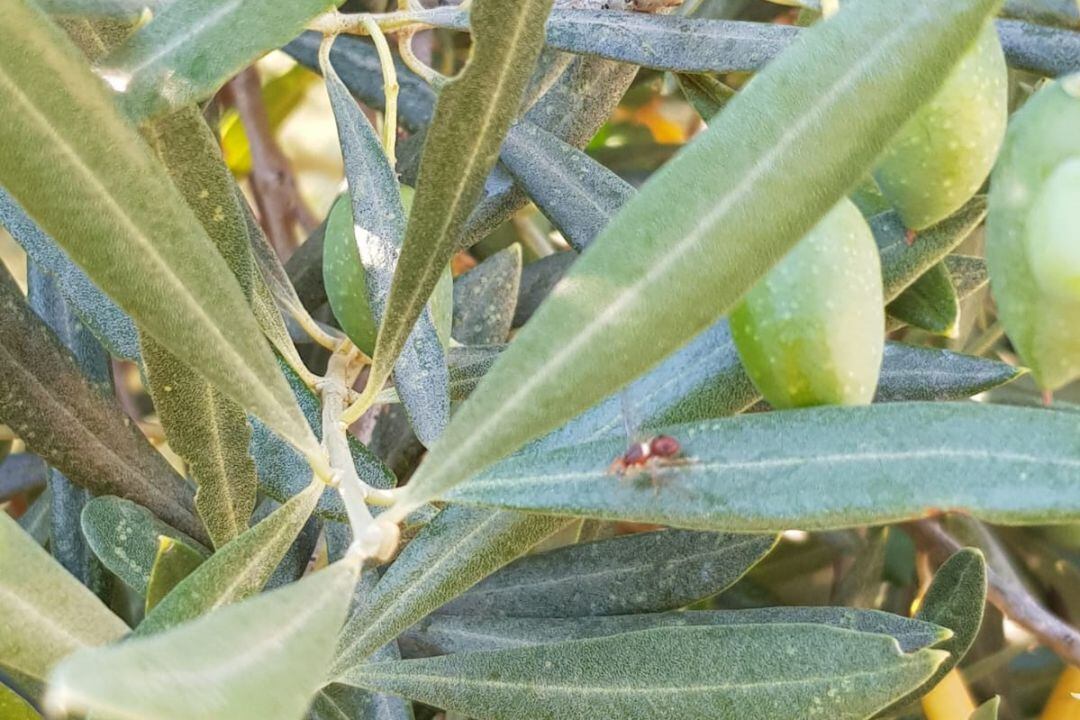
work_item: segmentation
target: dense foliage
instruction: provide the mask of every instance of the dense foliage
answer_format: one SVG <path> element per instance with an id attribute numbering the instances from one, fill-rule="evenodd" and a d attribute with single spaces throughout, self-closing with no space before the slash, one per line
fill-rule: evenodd
<path id="1" fill-rule="evenodd" d="M 301 0 L 0 0 L 0 504 L 0 718 L 408 720 L 414 718 L 1024 719 L 1080 718 L 1080 425 L 1080 2 L 1067 0 L 469 0 L 459 3 Z"/>

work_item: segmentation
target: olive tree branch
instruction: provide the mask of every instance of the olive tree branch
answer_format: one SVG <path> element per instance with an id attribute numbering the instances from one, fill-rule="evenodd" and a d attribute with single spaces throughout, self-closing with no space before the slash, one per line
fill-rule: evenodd
<path id="1" fill-rule="evenodd" d="M 250 178 L 252 190 L 262 224 L 271 243 L 278 255 L 284 259 L 294 250 L 297 243 L 294 230 L 296 223 L 310 230 L 317 224 L 306 208 L 299 194 L 291 166 L 273 136 L 262 95 L 262 88 L 257 70 L 252 66 L 239 73 L 228 85 L 232 101 L 242 121 L 251 151 L 252 167 Z"/>

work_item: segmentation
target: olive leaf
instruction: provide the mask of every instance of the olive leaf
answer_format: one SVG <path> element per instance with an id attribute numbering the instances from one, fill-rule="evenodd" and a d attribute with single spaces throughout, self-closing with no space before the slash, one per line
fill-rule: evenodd
<path id="1" fill-rule="evenodd" d="M 5 513 L 0 512 L 0 639 L 0 666 L 35 693 L 40 689 L 53 666 L 72 651 L 113 641 L 128 633 L 128 627 L 85 587 L 75 580 Z"/>
<path id="2" fill-rule="evenodd" d="M 486 617 L 565 617 L 632 614 L 677 609 L 725 590 L 770 551 L 775 543 L 775 536 L 733 535 L 668 530 L 629 535 L 591 543 L 572 545 L 519 559 L 440 608 L 439 613 L 480 615 Z"/>
<path id="3" fill-rule="evenodd" d="M 220 610 L 164 633 L 76 653 L 61 663 L 52 673 L 44 705 L 57 716 L 92 713 L 106 718 L 126 714 L 150 720 L 169 720 L 196 717 L 253 720 L 269 717 L 300 717 L 323 679 L 333 651 L 332 639 L 345 616 L 359 564 L 344 560 L 293 585 Z"/>
<path id="4" fill-rule="evenodd" d="M 171 449 L 187 462 L 196 485 L 195 506 L 216 548 L 222 546 L 246 530 L 254 507 L 258 480 L 248 449 L 251 432 L 242 408 L 219 391 L 151 337 L 143 337 L 142 351 L 149 391 Z M 247 222 L 231 175 L 224 165 L 218 144 L 197 108 L 190 107 L 146 124 L 143 134 L 248 296 L 261 277 L 257 275 L 248 241 Z"/>
<path id="5" fill-rule="evenodd" d="M 891 637 L 817 625 L 769 624 L 765 625 L 669 627 L 506 650 L 449 655 L 445 657 L 366 664 L 353 668 L 341 680 L 369 689 L 393 692 L 482 719 L 516 718 L 525 713 L 562 718 L 594 718 L 598 706 L 620 718 L 718 718 L 748 720 L 799 720 L 818 712 L 830 718 L 864 718 L 926 679 L 947 656 L 943 651 L 924 648 L 905 654 Z"/>
<path id="6" fill-rule="evenodd" d="M 706 625 L 814 624 L 894 637 L 903 651 L 910 652 L 923 647 L 938 646 L 947 640 L 952 631 L 929 623 L 879 611 L 836 607 L 775 607 L 740 610 L 695 611 L 561 618 L 488 618 L 484 616 L 433 614 L 404 633 L 401 644 L 412 652 L 427 655 L 494 650 L 613 635 L 653 628 Z"/>
<path id="7" fill-rule="evenodd" d="M 887 305 L 886 309 L 891 319 L 947 337 L 956 337 L 960 315 L 959 298 L 948 269 L 943 262 L 933 266 Z"/>
<path id="8" fill-rule="evenodd" d="M 1080 426 L 1080 414 L 970 403 L 888 403 L 857 408 L 829 407 L 755 414 L 656 429 L 679 439 L 685 461 L 650 467 L 624 477 L 610 472 L 607 466 L 625 450 L 625 439 L 602 440 L 550 450 L 522 451 L 445 494 L 447 500 L 523 511 L 658 523 L 678 527 L 743 532 L 778 532 L 790 527 L 823 530 L 915 519 L 943 509 L 960 510 L 997 524 L 1033 524 L 1068 521 L 1080 516 L 1080 495 L 1069 480 L 1080 460 L 1071 438 Z M 944 473 L 953 479 L 945 485 L 938 480 Z"/>

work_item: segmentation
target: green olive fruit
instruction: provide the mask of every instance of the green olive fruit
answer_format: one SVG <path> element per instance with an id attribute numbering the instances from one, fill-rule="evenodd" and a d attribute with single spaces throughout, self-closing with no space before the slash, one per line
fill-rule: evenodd
<path id="1" fill-rule="evenodd" d="M 778 409 L 827 404 L 853 405 L 870 403 L 875 393 L 884 349 L 884 302 L 880 261 L 875 240 L 865 219 L 854 204 L 846 198 L 833 208 L 765 277 L 756 284 L 731 314 L 731 330 L 742 362 L 754 384 L 769 403 Z"/>
<path id="2" fill-rule="evenodd" d="M 994 25 L 989 25 L 955 67 L 937 94 L 909 120 L 890 144 L 880 160 L 874 174 L 884 196 L 897 209 L 909 229 L 922 230 L 952 215 L 976 193 L 991 171 L 1004 136 L 1008 113 L 1008 77 L 1005 59 Z"/>
<path id="3" fill-rule="evenodd" d="M 352 210 L 348 195 L 343 195 L 336 200 L 329 214 L 324 238 L 323 275 L 329 304 L 343 331 L 358 348 L 370 355 L 374 350 L 378 327 L 369 305 L 365 275 L 355 237 Z M 440 278 L 429 304 L 438 338 L 445 349 L 449 344 L 452 318 L 453 284 L 449 265 Z M 403 204 L 407 213 L 411 205 L 413 189 L 402 185 L 401 190 Z"/>
<path id="4" fill-rule="evenodd" d="M 1000 158 L 991 179 L 986 250 L 992 290 L 1003 327 L 1040 388 L 1053 390 L 1080 376 L 1080 131 L 1080 75 L 1075 75 L 1041 88 L 1014 116 Z"/>

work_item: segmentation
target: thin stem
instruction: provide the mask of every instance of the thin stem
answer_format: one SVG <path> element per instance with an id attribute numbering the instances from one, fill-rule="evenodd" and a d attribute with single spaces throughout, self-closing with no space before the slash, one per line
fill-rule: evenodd
<path id="1" fill-rule="evenodd" d="M 278 145 L 271 128 L 262 93 L 262 88 L 257 69 L 253 65 L 236 76 L 228 85 L 232 100 L 242 121 L 251 151 L 252 169 L 249 179 L 261 222 L 274 249 L 283 260 L 288 258 L 297 245 L 296 224 L 306 224 L 310 214 L 303 202 L 289 161 Z"/>
<path id="2" fill-rule="evenodd" d="M 350 405 L 345 410 L 340 417 L 340 421 L 345 428 L 357 421 L 375 402 L 381 388 L 382 382 L 373 375 L 368 378 L 367 383 L 358 398 Z"/>
<path id="3" fill-rule="evenodd" d="M 988 567 L 988 600 L 1014 622 L 1028 630 L 1057 655 L 1070 664 L 1080 666 L 1080 632 L 1047 610 L 1021 585 L 1010 581 Z M 941 560 L 962 548 L 961 544 L 933 520 L 922 520 L 905 524 L 918 544 L 935 553 Z"/>
<path id="4" fill-rule="evenodd" d="M 289 313 L 293 319 L 304 332 L 317 344 L 331 351 L 335 350 L 340 344 L 342 340 L 341 336 L 336 336 L 329 333 L 304 310 L 300 310 L 290 307 Z"/>
<path id="5" fill-rule="evenodd" d="M 1004 329 L 1000 322 L 996 321 L 977 337 L 972 339 L 964 350 L 965 353 L 978 356 L 982 355 L 989 351 L 1004 335 Z"/>
<path id="6" fill-rule="evenodd" d="M 389 45 L 382 31 L 371 15 L 363 17 L 363 24 L 372 38 L 377 51 L 383 76 L 385 103 L 383 127 L 383 145 L 391 167 L 396 166 L 395 148 L 397 132 L 397 104 L 399 89 L 395 66 Z"/>
<path id="7" fill-rule="evenodd" d="M 418 58 L 412 48 L 412 41 L 417 29 L 415 28 L 401 32 L 398 39 L 399 47 L 399 52 L 406 66 L 435 89 L 439 91 L 450 79 L 436 71 Z"/>
<path id="8" fill-rule="evenodd" d="M 412 28 L 421 29 L 434 26 L 431 20 L 439 14 L 447 12 L 445 8 L 428 9 L 403 10 L 375 15 L 367 13 L 344 14 L 333 11 L 317 17 L 308 25 L 308 29 L 327 35 L 333 35 L 345 33 L 361 35 L 369 34 L 364 22 L 364 17 L 371 17 L 385 34 Z"/>

